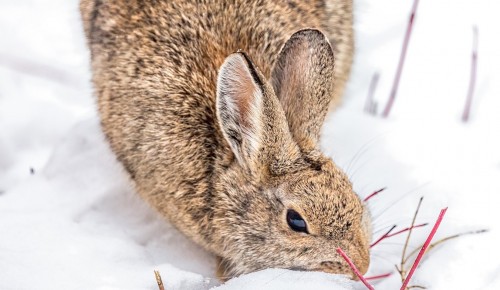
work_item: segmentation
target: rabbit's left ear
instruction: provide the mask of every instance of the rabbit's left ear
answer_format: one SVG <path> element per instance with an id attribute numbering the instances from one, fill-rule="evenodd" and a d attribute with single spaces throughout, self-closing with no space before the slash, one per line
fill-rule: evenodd
<path id="1" fill-rule="evenodd" d="M 317 29 L 305 29 L 294 33 L 282 48 L 272 72 L 271 81 L 274 90 L 284 110 L 293 137 L 305 153 L 316 149 L 321 128 L 333 97 L 334 73 L 334 56 L 332 48 L 325 35 Z"/>

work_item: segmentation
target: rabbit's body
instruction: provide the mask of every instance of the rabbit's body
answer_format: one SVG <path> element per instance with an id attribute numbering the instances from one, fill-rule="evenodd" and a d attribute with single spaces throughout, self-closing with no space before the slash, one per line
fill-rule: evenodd
<path id="1" fill-rule="evenodd" d="M 276 231 L 289 235 L 278 221 L 286 220 L 283 213 L 293 200 L 276 194 L 292 186 L 306 192 L 318 186 L 325 196 L 335 190 L 341 192 L 331 201 L 317 200 L 316 212 L 309 214 L 308 223 L 315 219 L 337 222 L 344 231 L 319 227 L 316 231 L 336 240 L 340 237 L 347 241 L 334 245 L 344 247 L 365 271 L 368 264 L 367 247 L 370 234 L 364 225 L 367 214 L 343 173 L 316 149 L 316 139 L 329 105 L 338 99 L 348 75 L 352 56 L 352 25 L 351 2 L 347 0 L 307 3 L 288 1 L 223 1 L 81 0 L 81 9 L 92 57 L 92 66 L 102 126 L 113 150 L 133 179 L 140 195 L 185 234 L 204 247 L 222 258 L 225 275 L 233 275 L 268 267 L 315 269 L 334 272 L 349 272 L 336 256 L 334 248 L 324 257 L 306 258 L 317 247 L 325 248 L 326 238 L 311 243 L 298 236 L 297 245 L 272 238 Z M 282 83 L 274 82 L 274 89 L 266 83 L 273 73 L 283 46 L 294 32 L 307 27 L 320 28 L 330 37 L 336 55 L 335 86 L 322 82 L 317 84 L 327 88 L 318 102 L 313 93 L 309 102 L 317 102 L 307 114 L 319 119 L 309 124 L 307 136 L 295 136 L 293 123 L 308 123 L 306 116 L 292 121 L 296 104 L 309 105 L 307 98 L 300 102 L 290 101 L 291 105 L 282 109 L 274 93 Z M 318 33 L 308 31 L 296 43 L 314 43 L 330 60 L 330 48 Z M 247 85 L 253 93 L 241 100 L 236 100 L 232 93 Z M 333 75 L 333 61 L 330 66 L 310 73 Z M 243 79 L 230 88 L 235 73 Z M 226 63 L 227 77 L 217 71 Z M 242 53 L 230 55 L 237 50 L 245 51 L 252 60 Z M 312 197 L 309 203 L 322 198 L 332 199 L 328 197 Z M 282 251 L 290 254 L 278 255 L 272 251 Z M 346 209 L 352 216 L 340 214 Z M 354 237 L 349 227 L 356 228 Z M 230 119 L 236 113 L 238 120 Z M 288 62 L 284 60 L 284 73 Z M 297 90 L 306 90 L 298 85 Z"/>

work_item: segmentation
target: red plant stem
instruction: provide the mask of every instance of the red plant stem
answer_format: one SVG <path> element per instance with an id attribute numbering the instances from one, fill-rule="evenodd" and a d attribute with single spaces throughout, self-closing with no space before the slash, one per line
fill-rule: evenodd
<path id="1" fill-rule="evenodd" d="M 0 65 L 17 72 L 27 75 L 46 79 L 50 81 L 56 82 L 63 85 L 71 87 L 78 87 L 80 84 L 78 78 L 70 73 L 66 71 L 53 66 L 40 63 L 33 62 L 27 59 L 17 57 L 12 55 L 8 55 L 0 54 Z"/>
<path id="2" fill-rule="evenodd" d="M 381 241 L 386 239 L 400 234 L 416 228 L 423 227 L 429 224 L 425 223 L 423 224 L 415 225 L 411 227 L 406 228 L 399 231 L 391 234 L 392 230 L 396 227 L 395 225 L 385 234 L 382 236 L 375 242 L 370 245 L 370 248 L 376 245 L 381 242 Z"/>
<path id="3" fill-rule="evenodd" d="M 473 96 L 475 87 L 477 71 L 478 39 L 478 30 L 475 25 L 473 28 L 473 44 L 472 53 L 471 66 L 469 86 L 468 91 L 466 103 L 462 117 L 462 122 L 467 122 L 469 119 Z"/>
<path id="4" fill-rule="evenodd" d="M 378 82 L 380 76 L 378 72 L 376 72 L 372 77 L 370 84 L 370 85 L 364 109 L 366 113 L 373 114 L 373 115 L 377 113 L 373 110 L 374 102 L 373 104 L 374 95 Z"/>
<path id="5" fill-rule="evenodd" d="M 383 113 L 383 117 L 388 117 L 394 102 L 397 92 L 405 60 L 407 50 L 410 39 L 419 0 L 414 0 L 412 9 L 403 44 L 397 69 L 390 95 L 389 100 L 385 108 Z"/>
<path id="6" fill-rule="evenodd" d="M 443 208 L 445 209 L 442 209 L 434 226 L 424 244 L 419 252 L 419 253 L 415 261 L 412 266 L 408 275 L 404 281 L 402 287 L 399 289 L 404 290 L 405 290 L 414 273 L 431 242 L 436 232 L 439 227 L 444 216 L 447 210 L 447 208 Z"/>
<path id="7" fill-rule="evenodd" d="M 396 228 L 396 225 L 394 225 L 388 230 L 390 231 L 388 231 L 373 243 L 370 246 L 371 249 L 373 247 L 383 240 L 391 233 L 394 228 Z"/>
<path id="8" fill-rule="evenodd" d="M 374 192 L 366 197 L 365 197 L 363 201 L 366 202 L 373 197 L 383 191 L 387 189 L 386 188 L 385 186 L 384 188 L 382 188 Z"/>
<path id="9" fill-rule="evenodd" d="M 389 238 L 408 231 L 411 229 L 413 229 L 426 226 L 429 224 L 425 223 L 423 224 L 421 224 L 406 228 L 394 233 L 388 235 L 384 238 Z"/>
<path id="10" fill-rule="evenodd" d="M 366 280 L 376 280 L 386 278 L 392 275 L 393 273 L 391 272 L 389 273 L 383 274 L 369 277 L 365 277 Z"/>
<path id="11" fill-rule="evenodd" d="M 351 269 L 365 286 L 370 290 L 374 290 L 373 286 L 368 283 L 368 282 L 359 271 L 351 260 L 341 248 L 339 246 L 336 251 L 341 255 L 346 262 L 347 262 Z"/>

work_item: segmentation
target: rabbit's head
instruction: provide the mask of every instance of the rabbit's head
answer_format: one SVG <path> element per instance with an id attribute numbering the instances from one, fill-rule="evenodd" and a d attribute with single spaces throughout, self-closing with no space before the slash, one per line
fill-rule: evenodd
<path id="1" fill-rule="evenodd" d="M 350 275 L 352 271 L 336 251 L 337 246 L 342 248 L 362 272 L 366 272 L 369 264 L 369 245 L 371 234 L 371 219 L 367 209 L 354 192 L 346 175 L 327 157 L 319 151 L 318 140 L 321 128 L 332 98 L 334 82 L 334 55 L 328 40 L 319 30 L 306 29 L 297 32 L 290 37 L 278 56 L 272 72 L 271 78 L 268 82 L 245 53 L 239 52 L 228 56 L 219 72 L 217 88 L 217 115 L 220 127 L 235 160 L 228 168 L 221 183 L 223 195 L 221 208 L 214 221 L 223 248 L 221 256 L 225 277 L 271 267 L 321 271 Z"/>

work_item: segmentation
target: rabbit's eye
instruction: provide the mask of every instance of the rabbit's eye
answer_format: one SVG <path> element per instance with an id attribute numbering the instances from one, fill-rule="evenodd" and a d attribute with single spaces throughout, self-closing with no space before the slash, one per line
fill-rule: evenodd
<path id="1" fill-rule="evenodd" d="M 298 232 L 308 233 L 307 228 L 306 222 L 305 221 L 300 215 L 300 214 L 293 210 L 289 209 L 287 212 L 287 222 L 291 229 Z"/>

